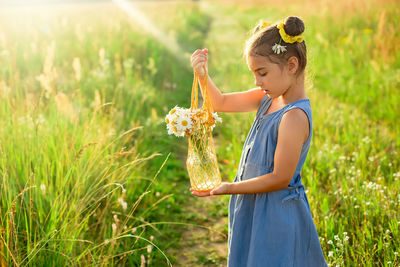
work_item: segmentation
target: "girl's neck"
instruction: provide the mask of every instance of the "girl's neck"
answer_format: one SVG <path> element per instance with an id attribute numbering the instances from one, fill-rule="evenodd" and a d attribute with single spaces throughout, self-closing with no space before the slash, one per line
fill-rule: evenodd
<path id="1" fill-rule="evenodd" d="M 304 84 L 304 74 L 303 74 L 298 77 L 297 78 L 293 84 L 285 91 L 285 93 L 278 97 L 278 99 L 283 102 L 282 103 L 286 105 L 298 100 L 308 98 L 305 91 Z"/>

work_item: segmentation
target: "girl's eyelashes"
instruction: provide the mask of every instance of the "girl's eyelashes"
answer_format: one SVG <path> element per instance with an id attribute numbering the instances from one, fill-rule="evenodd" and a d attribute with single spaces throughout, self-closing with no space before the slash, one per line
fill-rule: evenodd
<path id="1" fill-rule="evenodd" d="M 266 72 L 262 74 L 260 73 L 259 75 L 263 77 L 267 75 L 267 72 Z"/>

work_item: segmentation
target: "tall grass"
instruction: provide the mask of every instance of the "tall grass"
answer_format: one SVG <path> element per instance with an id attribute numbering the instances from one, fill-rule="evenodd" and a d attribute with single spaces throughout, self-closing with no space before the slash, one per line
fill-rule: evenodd
<path id="1" fill-rule="evenodd" d="M 176 95 L 178 89 L 190 87 L 192 78 L 189 65 L 183 65 L 160 44 L 129 19 L 121 10 L 110 4 L 36 6 L 25 10 L 21 7 L 1 9 L 0 63 L 0 141 L 0 265 L 31 266 L 99 266 L 122 265 L 137 266 L 141 264 L 170 265 L 173 260 L 165 251 L 178 236 L 166 226 L 180 222 L 170 212 L 178 212 L 183 196 L 174 196 L 171 189 L 187 185 L 182 182 L 182 167 L 176 168 L 179 161 L 170 151 L 179 151 L 165 132 L 163 118 L 172 100 L 177 104 L 189 99 L 189 91 Z M 167 20 L 159 16 L 152 6 L 143 6 L 147 13 L 152 14 L 154 22 L 163 25 L 178 21 L 170 34 L 180 38 L 184 51 L 198 47 L 210 20 L 192 5 L 176 4 L 165 8 L 164 12 L 170 15 Z M 160 176 L 168 181 L 157 182 Z"/>

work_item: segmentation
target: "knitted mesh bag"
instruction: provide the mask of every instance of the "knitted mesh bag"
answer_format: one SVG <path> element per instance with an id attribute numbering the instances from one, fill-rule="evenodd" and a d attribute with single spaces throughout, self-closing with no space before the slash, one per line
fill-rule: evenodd
<path id="1" fill-rule="evenodd" d="M 188 147 L 188 152 L 186 164 L 192 188 L 198 191 L 208 191 L 218 186 L 221 182 L 221 178 L 214 146 L 212 134 L 212 127 L 215 123 L 212 106 L 208 93 L 208 86 L 206 80 L 204 88 L 201 88 L 203 99 L 203 105 L 200 109 L 202 118 L 201 120 L 196 120 L 192 133 L 188 137 L 189 142 Z M 196 110 L 198 105 L 198 88 L 199 78 L 197 73 L 195 71 L 191 97 L 191 111 Z M 207 72 L 205 77 L 208 77 Z"/>

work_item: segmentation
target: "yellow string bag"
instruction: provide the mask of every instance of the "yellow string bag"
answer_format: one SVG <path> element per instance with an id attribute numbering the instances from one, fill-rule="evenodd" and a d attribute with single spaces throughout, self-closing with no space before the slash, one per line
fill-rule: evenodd
<path id="1" fill-rule="evenodd" d="M 212 134 L 212 126 L 215 122 L 212 106 L 208 92 L 207 78 L 203 89 L 201 88 L 204 100 L 203 105 L 197 112 L 204 118 L 196 120 L 192 132 L 188 137 L 189 141 L 188 150 L 188 154 L 186 164 L 192 188 L 198 191 L 208 191 L 218 186 L 221 182 L 221 178 L 214 146 Z M 195 71 L 191 99 L 191 111 L 193 112 L 197 110 L 198 102 L 198 88 L 199 78 L 197 73 Z M 205 77 L 208 77 L 207 71 Z"/>

